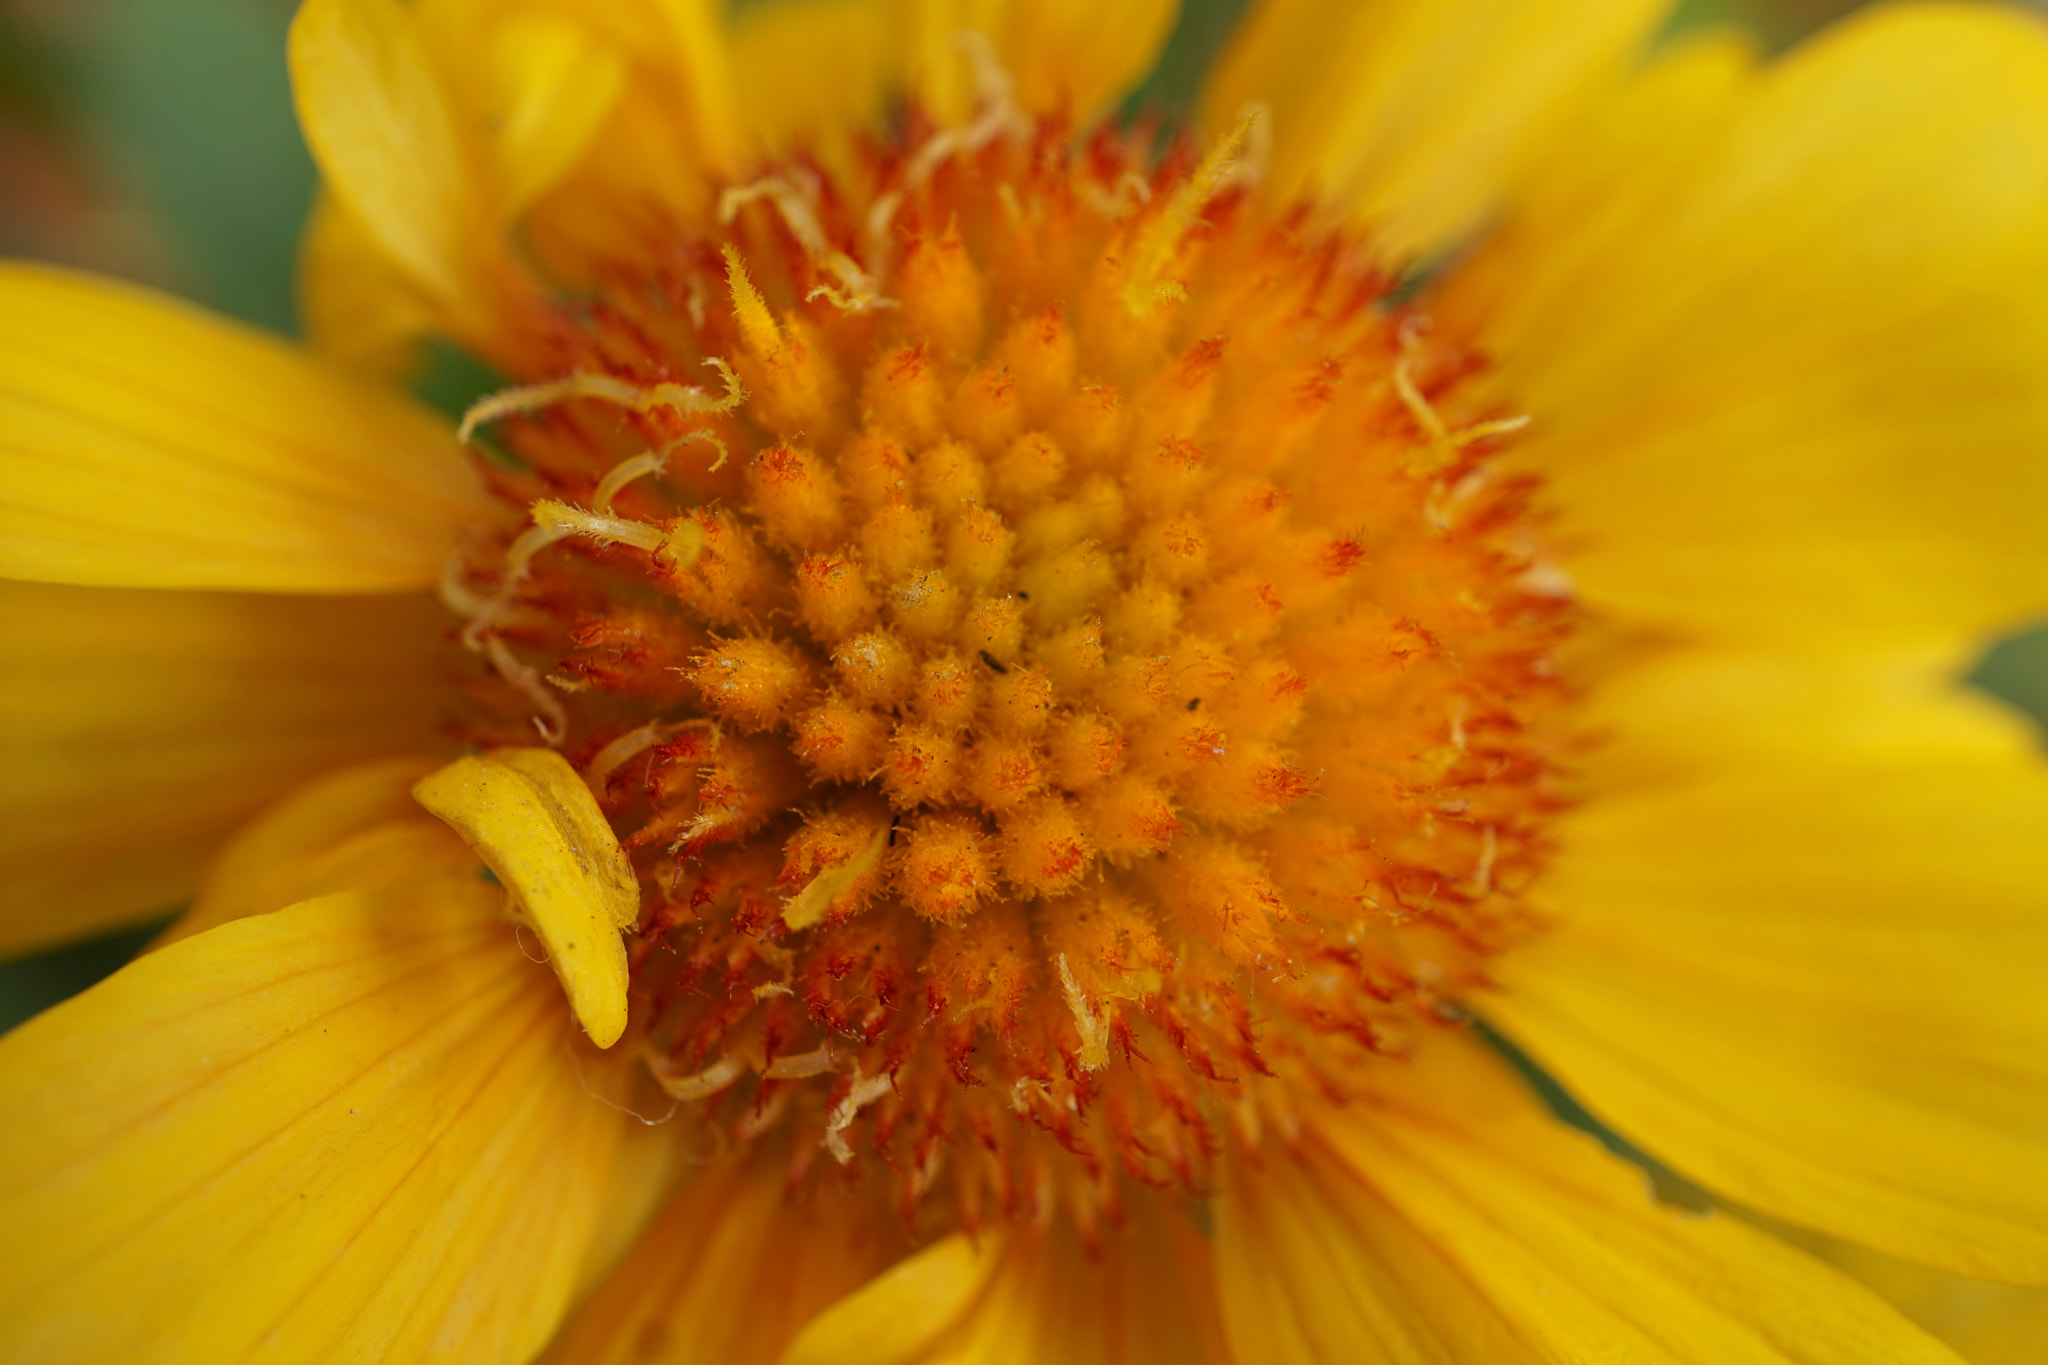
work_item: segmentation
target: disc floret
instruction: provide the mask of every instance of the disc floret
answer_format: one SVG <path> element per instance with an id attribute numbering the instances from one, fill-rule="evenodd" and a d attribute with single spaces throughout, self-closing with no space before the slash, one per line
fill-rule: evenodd
<path id="1" fill-rule="evenodd" d="M 528 524 L 481 548 L 449 580 L 480 667 L 464 731 L 483 745 L 550 742 L 579 766 L 631 856 L 642 900 L 631 952 L 634 1045 L 654 1080 L 732 1138 L 793 1133 L 800 1166 L 821 1152 L 857 1174 L 868 1151 L 921 1199 L 948 1165 L 963 1214 L 1068 1192 L 1090 1209 L 1115 1201 L 1120 1180 L 1197 1186 L 1224 1137 L 1270 1128 L 1300 1086 L 1331 1094 L 1431 1023 L 1527 923 L 1515 897 L 1539 867 L 1559 742 L 1550 662 L 1570 612 L 1539 567 L 1527 485 L 1499 470 L 1498 450 L 1518 423 L 1482 406 L 1476 359 L 1398 305 L 1356 241 L 1259 208 L 1233 138 L 1199 161 L 1107 133 L 1076 153 L 1047 125 L 909 157 L 877 154 L 837 176 L 796 165 L 727 195 L 714 229 L 664 232 L 588 261 L 587 302 L 535 321 L 526 385 L 480 406 L 520 465 L 490 475 Z"/>

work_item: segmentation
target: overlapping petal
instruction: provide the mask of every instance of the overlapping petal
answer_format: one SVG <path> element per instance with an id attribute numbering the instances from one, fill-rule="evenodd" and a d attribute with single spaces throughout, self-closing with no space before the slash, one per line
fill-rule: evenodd
<path id="1" fill-rule="evenodd" d="M 1127 1226 L 1102 1230 L 1103 1245 L 1092 1253 L 1067 1226 L 971 1239 L 961 1233 L 903 1260 L 813 1320 L 782 1358 L 783 1365 L 817 1365 L 854 1359 L 881 1365 L 1025 1365 L 1050 1360 L 1087 1365 L 1224 1365 L 1228 1358 L 1215 1308 L 1216 1291 L 1209 1251 L 1189 1214 L 1161 1200 L 1133 1205 Z"/>
<path id="2" fill-rule="evenodd" d="M 418 341 L 434 329 L 437 313 L 432 303 L 389 259 L 363 226 L 331 196 L 322 195 L 313 206 L 298 248 L 297 297 L 300 323 L 309 345 L 327 359 L 374 376 L 397 378 L 411 369 L 418 358 Z"/>
<path id="3" fill-rule="evenodd" d="M 622 1120 L 584 1089 L 555 982 L 518 950 L 494 889 L 471 871 L 399 888 L 348 892 L 229 924 L 157 952 L 0 1040 L 0 1355 L 43 1361 L 223 1361 L 250 1356 L 521 1362 L 541 1345 L 560 1317 L 586 1248 Z"/>
<path id="4" fill-rule="evenodd" d="M 433 583 L 461 528 L 488 514 L 483 498 L 444 425 L 400 396 L 330 371 L 276 339 L 141 289 L 49 267 L 0 264 L 0 576 L 49 582 L 336 593 L 415 589 Z"/>
<path id="5" fill-rule="evenodd" d="M 1150 70 L 1178 15 L 1178 0 L 1133 0 L 1109 6 L 1087 4 L 1082 0 L 896 0 L 896 46 L 902 51 L 912 87 L 939 120 L 958 123 L 972 116 L 982 93 L 966 45 L 980 39 L 1010 78 L 1023 107 L 1035 113 L 1064 110 L 1081 117 L 1092 116 Z"/>
<path id="6" fill-rule="evenodd" d="M 2039 892 L 2048 876 L 2048 771 L 2027 728 L 1986 699 L 1925 682 L 1926 670 L 1862 660 L 1692 656 L 1642 670 L 1611 688 L 1601 713 L 1616 726 L 1617 791 L 1578 810 L 1562 829 L 1562 855 L 1542 893 L 1554 930 L 1499 965 L 1500 993 L 1486 1007 L 1598 1115 L 1691 1177 L 1782 1218 L 1970 1275 L 2048 1281 L 2048 921 Z"/>
<path id="7" fill-rule="evenodd" d="M 976 1239 L 957 1232 L 902 1260 L 810 1321 L 782 1357 L 782 1365 L 824 1365 L 837 1360 L 860 1359 L 879 1365 L 911 1365 L 938 1356 L 961 1335 L 1004 1273 L 1006 1237 Z"/>
<path id="8" fill-rule="evenodd" d="M 905 59 L 888 0 L 781 0 L 749 6 L 732 15 L 731 45 L 735 92 L 750 137 L 763 152 L 788 152 L 805 143 L 822 143 L 837 150 L 881 117 L 889 94 L 903 86 Z"/>
<path id="9" fill-rule="evenodd" d="M 2048 1288 L 2006 1285 L 1954 1276 L 1887 1257 L 1850 1244 L 1825 1243 L 1816 1252 L 1863 1282 L 1917 1323 L 1947 1343 L 1973 1365 L 2036 1365 L 2043 1340 L 2048 1340 Z"/>
<path id="10" fill-rule="evenodd" d="M 310 0 L 297 11 L 291 30 L 290 59 L 300 126 L 321 169 L 325 185 L 409 280 L 438 305 L 478 323 L 496 284 L 494 190 L 480 133 L 456 103 L 416 8 L 396 0 Z"/>
<path id="11" fill-rule="evenodd" d="M 1287 1365 L 1360 1357 L 1415 1365 L 1622 1360 L 1663 1365 L 1851 1365 L 1871 1361 L 1956 1365 L 1954 1356 L 1850 1280 L 1764 1234 L 1725 1217 L 1689 1215 L 1651 1202 L 1641 1174 L 1550 1119 L 1498 1063 L 1461 1040 L 1437 1039 L 1371 1102 L 1307 1117 L 1302 1159 L 1276 1152 L 1264 1171 L 1244 1174 L 1219 1204 L 1218 1259 L 1225 1317 L 1237 1359 Z"/>
<path id="12" fill-rule="evenodd" d="M 295 784 L 366 755 L 434 750 L 435 653 L 445 617 L 431 600 L 415 597 L 324 598 L 120 590 L 0 582 L 0 842 L 0 950 L 46 944 L 170 911 L 195 890 L 208 853 L 239 822 Z"/>
<path id="13" fill-rule="evenodd" d="M 647 1360 L 718 1361 L 725 1365 L 771 1365 L 807 1321 L 882 1268 L 895 1237 L 873 1215 L 879 1211 L 856 1198 L 827 1198 L 803 1207 L 792 1201 L 784 1171 L 770 1163 L 736 1157 L 701 1167 L 625 1255 L 617 1271 L 584 1302 L 550 1347 L 545 1360 L 563 1365 L 626 1365 Z"/>
<path id="14" fill-rule="evenodd" d="M 433 759 L 399 756 L 357 763 L 323 775 L 294 790 L 239 827 L 211 858 L 192 908 L 167 929 L 158 943 L 174 942 L 232 920 L 269 912 L 326 894 L 421 877 L 474 859 L 443 825 L 425 815 L 411 795 L 411 785 L 438 766 Z"/>
<path id="15" fill-rule="evenodd" d="M 1496 0 L 1452 5 L 1426 0 L 1376 0 L 1334 7 L 1318 0 L 1265 0 L 1251 10 L 1206 86 L 1203 120 L 1213 134 L 1230 127 L 1246 103 L 1260 103 L 1271 113 L 1272 153 L 1267 183 L 1282 196 L 1307 196 L 1363 221 L 1397 261 L 1413 261 L 1453 244 L 1495 206 L 1538 150 L 1584 105 L 1627 70 L 1670 6 L 1663 0 L 1607 0 L 1563 6 L 1547 0 Z"/>
<path id="16" fill-rule="evenodd" d="M 2048 488 L 2048 232 L 2048 21 L 2010 6 L 1904 5 L 1875 8 L 1758 72 L 1723 42 L 1682 49 L 1532 170 L 1505 232 L 1450 280 L 1445 318 L 1477 332 L 1500 361 L 1504 395 L 1535 418 L 1529 448 L 1581 547 L 1572 569 L 1595 605 L 1711 641 L 1801 645 L 1825 637 L 1948 642 L 1955 667 L 1964 643 L 2048 609 L 2048 559 L 2037 517 Z"/>

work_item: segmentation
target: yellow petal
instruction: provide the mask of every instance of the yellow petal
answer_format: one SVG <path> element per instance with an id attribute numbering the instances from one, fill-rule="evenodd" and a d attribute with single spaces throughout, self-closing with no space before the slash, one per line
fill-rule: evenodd
<path id="1" fill-rule="evenodd" d="M 782 1365 L 824 1365 L 857 1360 L 872 1365 L 1029 1365 L 1052 1361 L 1087 1365 L 1227 1365 L 1209 1249 L 1186 1212 L 1165 1200 L 1133 1200 L 1124 1227 L 1101 1230 L 1101 1245 L 1091 1252 L 1067 1225 L 1000 1238 L 985 1233 L 979 1246 L 958 1235 L 902 1261 L 812 1321 L 782 1359 Z"/>
<path id="2" fill-rule="evenodd" d="M 738 116 L 730 58 L 724 32 L 724 7 L 719 0 L 653 0 L 654 7 L 666 18 L 673 45 L 672 58 L 683 79 L 675 92 L 683 118 L 682 124 L 696 144 L 705 165 L 714 175 L 731 176 L 744 159 L 746 138 Z"/>
<path id="3" fill-rule="evenodd" d="M 1474 328 L 1500 362 L 1508 400 L 1535 417 L 1529 449 L 1585 547 L 1572 569 L 1594 604 L 1720 642 L 1933 636 L 1960 643 L 2048 608 L 2048 556 L 2036 510 L 2048 502 L 2048 208 L 2048 23 L 2014 7 L 1901 5 L 1873 7 L 1782 61 L 1753 74 L 1704 48 L 1683 52 L 1538 166 L 1503 236 L 1451 279 L 1445 325 Z"/>
<path id="4" fill-rule="evenodd" d="M 82 588 L 0 582 L 0 816 L 0 951 L 36 945 L 167 912 L 196 889 L 205 858 L 225 835 L 260 806 L 313 775 L 370 754 L 433 751 L 438 643 L 446 618 L 433 602 L 414 597 L 321 599 Z"/>
<path id="5" fill-rule="evenodd" d="M 413 784 L 439 765 L 435 760 L 396 756 L 357 764 L 326 774 L 292 792 L 237 829 L 209 863 L 195 904 L 159 937 L 158 947 L 248 915 L 268 913 L 320 895 L 409 879 L 448 868 L 450 846 L 463 863 L 472 857 L 442 824 L 424 816 L 410 792 Z"/>
<path id="6" fill-rule="evenodd" d="M 488 35 L 485 57 L 494 99 L 484 113 L 491 131 L 499 213 L 514 216 L 562 179 L 584 152 L 610 112 L 624 85 L 625 59 L 585 28 L 560 15 L 527 11 L 512 16 Z"/>
<path id="7" fill-rule="evenodd" d="M 1520 1085 L 1463 1039 L 1435 1039 L 1420 1057 L 1388 1066 L 1388 1091 L 1371 1103 L 1309 1115 L 1300 1158 L 1275 1150 L 1262 1171 L 1242 1173 L 1218 1205 L 1217 1255 L 1224 1313 L 1236 1359 L 1286 1365 L 1359 1358 L 1448 1365 L 1452 1362 L 1628 1361 L 1633 1365 L 1956 1365 L 1955 1358 L 1851 1281 L 1766 1235 L 1725 1217 L 1690 1215 L 1652 1203 L 1642 1174 L 1540 1112 Z"/>
<path id="8" fill-rule="evenodd" d="M 636 69 L 634 76 L 576 169 L 559 185 L 536 202 L 524 222 L 523 235 L 552 275 L 568 281 L 590 281 L 611 262 L 642 251 L 652 221 L 708 226 L 712 205 L 712 181 L 698 151 L 680 132 L 673 82 L 665 69 Z"/>
<path id="9" fill-rule="evenodd" d="M 1090 118 L 1143 77 L 1153 65 L 1178 16 L 1179 0 L 1132 0 L 1112 5 L 1089 5 L 1078 0 L 895 0 L 896 25 L 912 88 L 930 113 L 946 124 L 971 119 L 985 91 L 969 45 L 978 39 L 988 44 L 1000 70 L 1013 83 L 1015 99 L 1030 113 L 1069 111 L 1082 119 Z"/>
<path id="10" fill-rule="evenodd" d="M 637 921 L 640 897 L 635 872 L 586 784 L 561 755 L 551 750 L 508 748 L 461 758 L 414 784 L 413 793 L 422 806 L 456 830 L 508 888 L 540 940 L 577 1016 L 598 1046 L 609 1048 L 623 1033 L 627 1017 L 628 966 L 620 931 Z"/>
<path id="11" fill-rule="evenodd" d="M 611 1176 L 572 1301 L 581 1305 L 619 1267 L 621 1260 L 668 1202 L 680 1174 L 702 1163 L 702 1152 L 679 1139 L 673 1127 L 660 1120 L 668 1105 L 645 1103 L 635 1087 L 654 1087 L 643 1071 L 624 1070 L 613 1076 L 590 1075 L 594 1092 L 604 1081 L 606 1098 L 632 1117 L 614 1154 Z"/>
<path id="12" fill-rule="evenodd" d="M 399 0 L 309 0 L 299 7 L 291 28 L 289 55 L 299 122 L 328 188 L 418 289 L 444 309 L 473 312 L 487 295 L 495 217 L 481 151 L 458 112 L 413 8 Z"/>
<path id="13" fill-rule="evenodd" d="M 999 55 L 1016 82 L 1019 102 L 1030 112 L 1068 111 L 1082 121 L 1094 117 L 1138 82 L 1152 69 L 1179 15 L 1179 0 L 1123 0 L 1109 6 L 1085 0 L 1033 0 L 1007 6 L 1006 22 L 999 31 Z"/>
<path id="14" fill-rule="evenodd" d="M 820 140 L 834 146 L 876 126 L 887 97 L 902 80 L 902 64 L 887 0 L 781 0 L 746 6 L 732 16 L 731 42 L 735 95 L 751 138 L 760 149 L 785 153 L 804 142 Z"/>
<path id="15" fill-rule="evenodd" d="M 1974 1365 L 2039 1365 L 2042 1343 L 2048 1340 L 2048 1289 L 2005 1285 L 1954 1276 L 1896 1260 L 1854 1245 L 1836 1242 L 1823 1244 L 1816 1252 L 1867 1285 L 1918 1324 L 1945 1342 Z"/>
<path id="16" fill-rule="evenodd" d="M 497 910 L 499 892 L 471 875 L 327 898 L 224 926 L 144 958 L 0 1040 L 0 1357 L 17 1360 L 215 1362 L 248 1358 L 523 1361 L 540 1346 L 564 1310 L 622 1120 L 581 1085 L 559 997 L 546 975 L 523 957 Z"/>
<path id="17" fill-rule="evenodd" d="M 1669 8 L 1662 0 L 1602 0 L 1565 9 L 1543 0 L 1492 0 L 1463 4 L 1389 0 L 1334 7 L 1320 0 L 1267 0 L 1250 11 L 1211 77 L 1204 98 L 1203 122 L 1214 136 L 1233 126 L 1243 105 L 1255 101 L 1270 109 L 1273 151 L 1268 184 L 1282 196 L 1306 195 L 1341 207 L 1370 227 L 1397 261 L 1442 249 L 1475 224 L 1509 187 L 1533 151 L 1567 121 L 1572 107 L 1618 79 Z"/>
<path id="18" fill-rule="evenodd" d="M 411 6 L 375 0 L 365 4 L 306 6 L 296 31 L 294 61 L 304 119 L 329 184 L 321 212 L 312 222 L 303 253 L 302 298 L 315 344 L 347 360 L 389 372 L 430 325 L 495 359 L 508 360 L 503 316 L 531 295 L 532 282 L 509 249 L 509 227 L 535 200 L 569 175 L 600 131 L 625 85 L 626 59 L 603 15 L 592 26 L 568 10 L 490 0 L 431 0 Z M 435 176 L 430 192 L 418 182 Z"/>
<path id="19" fill-rule="evenodd" d="M 781 1365 L 831 1365 L 856 1360 L 872 1365 L 907 1365 L 927 1359 L 928 1350 L 966 1318 L 1002 1264 L 1001 1243 L 994 1236 L 976 1240 L 956 1233 L 904 1259 L 811 1321 L 781 1358 Z"/>
<path id="20" fill-rule="evenodd" d="M 274 338 L 140 289 L 43 266 L 0 264 L 0 576 L 111 586 L 201 587 L 304 592 L 361 592 L 412 589 L 433 583 L 462 528 L 489 514 L 482 496 L 444 424 L 402 398 L 327 369 Z"/>
<path id="21" fill-rule="evenodd" d="M 769 1161 L 728 1161 L 702 1168 L 628 1252 L 613 1275 L 585 1301 L 552 1343 L 545 1360 L 563 1365 L 636 1365 L 647 1360 L 716 1361 L 721 1365 L 771 1365 L 803 1324 L 881 1268 L 874 1218 L 888 1216 L 853 1196 L 828 1195 L 800 1208 L 790 1201 L 785 1169 Z"/>
<path id="22" fill-rule="evenodd" d="M 1608 796 L 1597 789 L 1560 829 L 1560 859 L 1539 889 L 1556 927 L 1528 949 L 1501 960 L 1488 1012 L 1597 1115 L 1690 1177 L 1781 1218 L 1965 1274 L 2043 1282 L 2048 1274 L 2048 908 L 2048 772 L 2028 728 L 1984 698 L 1937 688 L 1926 672 L 1861 660 L 1690 656 L 1630 677 L 1600 703 L 1626 784 Z"/>
<path id="23" fill-rule="evenodd" d="M 300 242 L 298 269 L 299 318 L 310 345 L 328 359 L 379 377 L 396 377 L 408 373 L 416 362 L 419 340 L 434 328 L 434 309 L 417 288 L 393 265 L 363 227 L 328 194 L 317 198 Z"/>

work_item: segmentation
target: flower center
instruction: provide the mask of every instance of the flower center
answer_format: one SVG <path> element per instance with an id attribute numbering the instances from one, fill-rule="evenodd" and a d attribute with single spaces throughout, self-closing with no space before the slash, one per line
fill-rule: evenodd
<path id="1" fill-rule="evenodd" d="M 1124 1180 L 1199 1187 L 1221 1142 L 1277 1123 L 1303 1086 L 1323 1095 L 1446 1020 L 1491 954 L 1529 928 L 1515 895 L 1538 870 L 1564 728 L 1551 663 L 1571 610 L 1540 569 L 1526 483 L 1497 473 L 1492 455 L 1518 424 L 1476 407 L 1477 361 L 1396 301 L 1360 243 L 1262 208 L 1229 140 L 1199 163 L 1109 132 L 1075 153 L 1059 128 L 993 120 L 866 160 L 837 180 L 804 163 L 723 196 L 719 230 L 594 248 L 586 301 L 547 313 L 527 339 L 533 383 L 478 406 L 510 456 L 485 467 L 528 526 L 480 543 L 445 585 L 477 660 L 460 727 L 478 745 L 552 743 L 582 771 L 633 860 L 643 900 L 631 958 L 633 1046 L 657 1083 L 733 1141 L 779 1131 L 827 1173 L 876 1155 L 915 1200 L 941 1175 L 967 1217 L 1068 1185 L 1099 1206 Z"/>

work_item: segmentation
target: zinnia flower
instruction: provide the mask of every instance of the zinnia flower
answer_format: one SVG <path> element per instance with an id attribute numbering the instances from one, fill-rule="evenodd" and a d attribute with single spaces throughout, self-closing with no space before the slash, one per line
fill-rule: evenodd
<path id="1" fill-rule="evenodd" d="M 1977 640 L 2048 606 L 2040 527 L 2048 422 L 2048 32 L 2017 10 L 1926 4 L 1873 11 L 1777 62 L 1711 35 L 1647 51 L 1657 3 L 1264 0 L 1232 41 L 1186 143 L 1103 120 L 1170 26 L 1168 4 L 783 2 L 723 18 L 710 0 L 306 0 L 291 45 L 301 117 L 327 186 L 306 250 L 312 355 L 132 288 L 24 264 L 0 272 L 0 446 L 9 674 L 5 935 L 50 943 L 198 893 L 161 948 L 0 1041 L 0 1354 L 11 1360 L 1108 1361 L 1936 1361 L 1952 1357 L 1847 1277 L 1743 1220 L 1659 1204 L 1638 1170 L 1558 1120 L 1474 1026 L 1507 1039 L 1613 1130 L 1734 1206 L 1966 1276 L 2048 1280 L 2048 776 L 2019 721 L 1957 684 Z M 429 335 L 485 360 L 507 383 L 453 432 L 382 381 Z"/>

